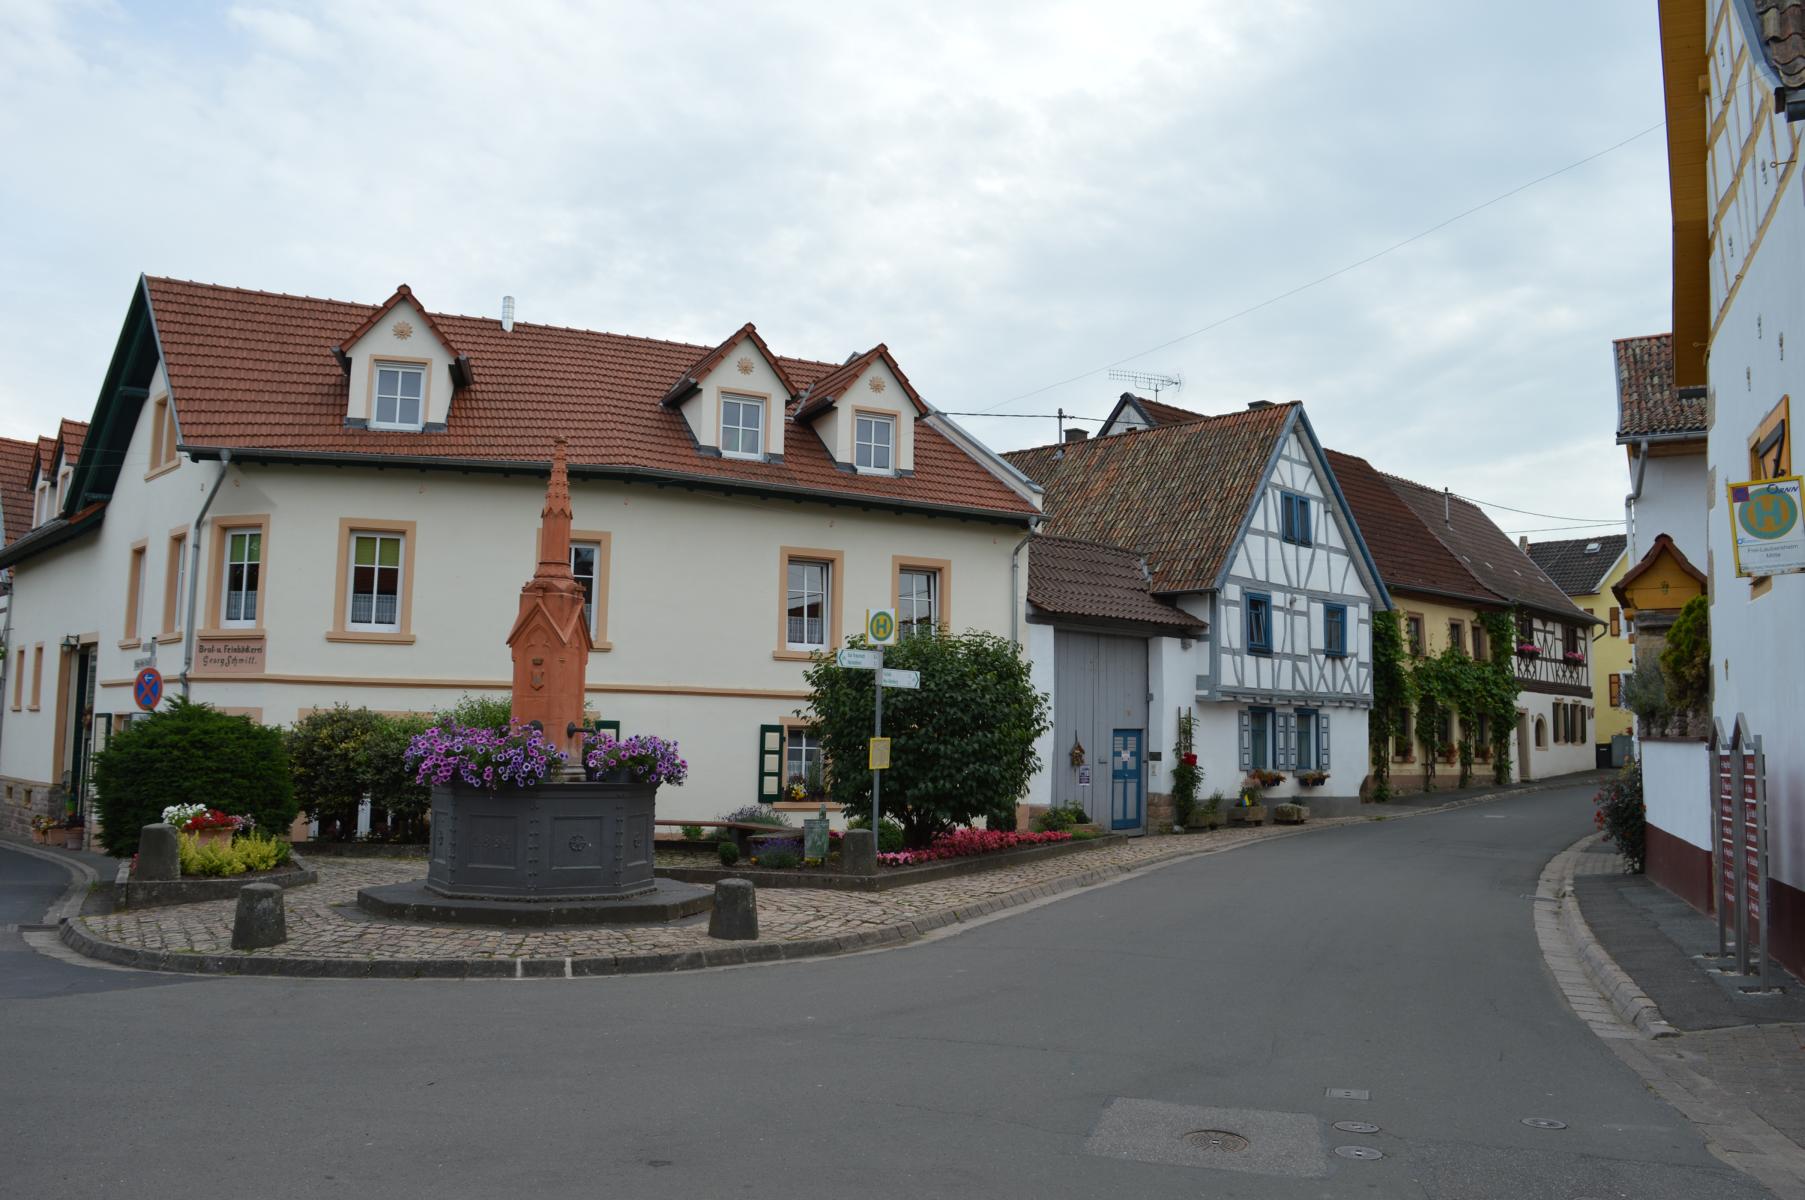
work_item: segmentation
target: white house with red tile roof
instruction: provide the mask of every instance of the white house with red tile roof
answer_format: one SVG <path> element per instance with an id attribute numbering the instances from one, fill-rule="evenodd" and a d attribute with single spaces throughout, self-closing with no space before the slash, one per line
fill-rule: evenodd
<path id="1" fill-rule="evenodd" d="M 279 725 L 336 702 L 392 711 L 431 711 L 470 693 L 505 693 L 511 671 L 504 639 L 535 557 L 534 536 L 554 435 L 567 436 L 576 531 L 573 565 L 592 595 L 589 700 L 601 720 L 679 739 L 692 765 L 690 783 L 661 797 L 660 816 L 708 818 L 777 793 L 819 753 L 799 728 L 807 658 L 858 627 L 867 608 L 903 606 L 902 621 L 1009 633 L 1019 544 L 1038 513 L 1038 488 L 927 405 L 883 345 L 836 363 L 777 356 L 750 324 L 714 347 L 435 312 L 404 286 L 380 304 L 346 303 L 147 277 L 135 290 L 87 437 L 49 517 L 0 553 L 18 575 L 14 642 L 31 660 L 7 689 L 0 778 L 32 787 L 78 780 L 91 742 L 133 712 L 134 662 L 154 656 L 169 689 Z"/>

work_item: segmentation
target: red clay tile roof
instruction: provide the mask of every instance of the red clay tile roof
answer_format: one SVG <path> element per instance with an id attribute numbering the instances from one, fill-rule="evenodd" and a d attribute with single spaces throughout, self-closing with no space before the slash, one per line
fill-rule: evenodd
<path id="1" fill-rule="evenodd" d="M 1592 595 L 1599 592 L 1602 581 L 1625 550 L 1627 538 L 1623 533 L 1598 537 L 1535 542 L 1528 547 L 1528 555 L 1548 576 L 1570 596 Z"/>
<path id="2" fill-rule="evenodd" d="M 1672 334 L 1617 339 L 1613 344 L 1618 384 L 1618 410 L 1617 437 L 1620 442 L 1646 436 L 1680 433 L 1704 433 L 1706 427 L 1703 389 L 1675 389 Z"/>
<path id="3" fill-rule="evenodd" d="M 37 478 L 47 476 L 51 468 L 57 440 L 53 437 L 40 435 L 35 441 L 36 454 L 31 481 L 34 485 Z"/>
<path id="4" fill-rule="evenodd" d="M 1756 0 L 1756 8 L 1767 58 L 1788 88 L 1805 87 L 1805 0 Z"/>
<path id="5" fill-rule="evenodd" d="M 1427 529 L 1414 510 L 1404 502 L 1385 477 L 1362 458 L 1329 449 L 1325 454 L 1386 587 L 1395 593 L 1417 591 L 1468 599 L 1480 604 L 1497 604 L 1500 598 L 1488 591 L 1437 537 Z"/>
<path id="6" fill-rule="evenodd" d="M 443 432 L 378 431 L 344 427 L 347 380 L 330 350 L 369 319 L 374 306 L 151 278 L 147 286 L 186 448 L 313 452 L 354 461 L 358 455 L 548 463 L 553 433 L 567 434 L 573 474 L 587 466 L 641 470 L 668 477 L 1002 514 L 1020 520 L 1034 507 L 925 421 L 915 425 L 915 471 L 911 477 L 868 476 L 839 470 L 816 434 L 793 424 L 787 429 L 782 463 L 726 459 L 697 454 L 682 414 L 659 403 L 674 383 L 710 349 L 704 346 L 526 323 L 504 333 L 495 319 L 436 314 L 435 323 L 472 364 L 474 383 L 457 391 Z M 782 369 L 803 387 L 837 369 L 834 364 L 784 358 Z"/>
<path id="7" fill-rule="evenodd" d="M 0 544 L 13 542 L 30 529 L 33 512 L 33 497 L 30 480 L 39 450 L 35 442 L 0 437 L 0 514 L 4 519 L 4 527 L 0 534 Z"/>
<path id="8" fill-rule="evenodd" d="M 1102 620 L 1155 627 L 1175 633 L 1202 631 L 1208 623 L 1154 597 L 1137 555 L 1118 548 L 1064 538 L 1040 536 L 1030 542 L 1028 600 L 1035 609 L 1052 616 Z"/>
<path id="9" fill-rule="evenodd" d="M 1398 477 L 1385 477 L 1396 493 L 1415 513 L 1431 535 L 1437 538 L 1487 590 L 1512 604 L 1534 609 L 1547 616 L 1590 622 L 1596 620 L 1576 607 L 1564 592 L 1476 505 Z"/>
<path id="10" fill-rule="evenodd" d="M 62 447 L 63 461 L 71 467 L 77 462 L 89 428 L 89 423 L 65 418 L 60 420 L 57 434 L 53 437 L 41 436 L 36 440 L 37 458 L 36 468 L 31 477 L 32 485 L 40 478 L 48 478 L 55 465 L 58 446 Z"/>
<path id="11" fill-rule="evenodd" d="M 1298 406 L 1281 404 L 1205 418 L 1197 421 L 1005 453 L 1004 458 L 1044 487 L 1045 534 L 1105 544 L 1134 552 L 1147 560 L 1156 593 L 1212 590 L 1280 436 Z"/>

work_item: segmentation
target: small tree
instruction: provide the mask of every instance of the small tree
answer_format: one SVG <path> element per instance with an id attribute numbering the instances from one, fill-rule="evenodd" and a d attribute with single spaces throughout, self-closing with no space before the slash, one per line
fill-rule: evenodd
<path id="1" fill-rule="evenodd" d="M 1399 716 L 1409 711 L 1414 702 L 1410 674 L 1406 668 L 1403 641 L 1396 612 L 1384 609 L 1373 614 L 1374 700 L 1369 722 L 1369 756 L 1373 800 L 1382 802 L 1390 799 L 1391 791 L 1389 780 L 1392 744 L 1399 730 Z"/>
<path id="2" fill-rule="evenodd" d="M 1702 594 L 1688 600 L 1667 633 L 1666 644 L 1660 655 L 1660 663 L 1666 683 L 1667 702 L 1671 711 L 1686 723 L 1685 733 L 1711 709 L 1711 645 L 1708 602 Z"/>
<path id="3" fill-rule="evenodd" d="M 1188 705 L 1178 715 L 1171 784 L 1175 823 L 1181 827 L 1188 825 L 1195 811 L 1198 787 L 1203 773 L 1194 750 L 1194 714 Z"/>
<path id="4" fill-rule="evenodd" d="M 108 853 L 120 857 L 136 854 L 142 825 L 159 822 L 166 806 L 199 802 L 231 814 L 252 816 L 259 830 L 278 836 L 285 834 L 297 811 L 282 732 L 253 723 L 248 717 L 224 714 L 207 705 L 176 699 L 164 708 L 114 734 L 107 748 L 94 756 L 93 770 L 104 845 Z"/>
<path id="5" fill-rule="evenodd" d="M 910 846 L 923 846 L 938 832 L 984 817 L 1007 823 L 1040 762 L 1034 743 L 1049 727 L 1047 697 L 1032 688 L 1028 664 L 1009 640 L 976 631 L 954 636 L 931 634 L 910 637 L 885 650 L 886 665 L 921 672 L 919 690 L 886 689 L 883 733 L 892 740 L 891 767 L 884 772 L 881 810 L 901 822 Z M 831 654 L 817 654 L 805 675 L 811 692 L 809 707 L 798 712 L 821 740 L 833 797 L 854 813 L 870 809 L 870 774 L 865 767 L 874 711 L 874 671 L 839 668 Z"/>
<path id="6" fill-rule="evenodd" d="M 1622 677 L 1620 688 L 1623 705 L 1638 718 L 1640 734 L 1645 737 L 1660 737 L 1665 735 L 1670 710 L 1666 680 L 1657 656 L 1645 653 L 1637 656 L 1635 669 Z"/>
<path id="7" fill-rule="evenodd" d="M 285 736 L 300 808 L 327 827 L 336 825 L 340 837 L 350 838 L 361 802 L 368 797 L 374 810 L 388 814 L 390 836 L 424 837 L 423 816 L 429 804 L 430 788 L 416 783 L 403 758 L 410 739 L 428 726 L 425 718 L 388 716 L 366 709 L 341 706 L 316 711 L 300 719 Z"/>

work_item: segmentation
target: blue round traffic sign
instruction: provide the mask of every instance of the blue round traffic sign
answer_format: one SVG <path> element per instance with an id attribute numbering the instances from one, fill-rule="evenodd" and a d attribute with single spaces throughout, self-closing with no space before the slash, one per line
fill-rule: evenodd
<path id="1" fill-rule="evenodd" d="M 163 680 L 159 671 L 153 667 L 147 667 L 138 672 L 134 684 L 134 698 L 139 707 L 146 711 L 153 711 L 160 702 L 163 691 Z"/>

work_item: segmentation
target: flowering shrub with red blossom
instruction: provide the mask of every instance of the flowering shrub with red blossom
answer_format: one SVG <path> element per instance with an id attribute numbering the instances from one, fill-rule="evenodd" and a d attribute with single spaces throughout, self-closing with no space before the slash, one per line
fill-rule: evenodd
<path id="1" fill-rule="evenodd" d="M 1019 832 L 962 828 L 935 837 L 927 848 L 879 854 L 877 858 L 881 865 L 898 867 L 996 852 L 1025 846 L 1070 841 L 1073 836 L 1067 832 Z"/>

